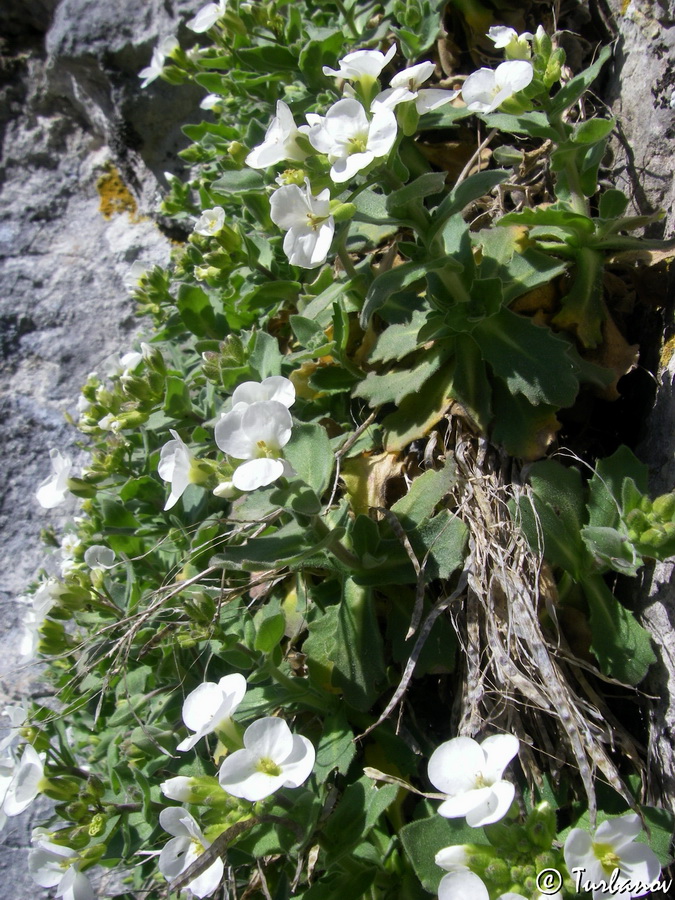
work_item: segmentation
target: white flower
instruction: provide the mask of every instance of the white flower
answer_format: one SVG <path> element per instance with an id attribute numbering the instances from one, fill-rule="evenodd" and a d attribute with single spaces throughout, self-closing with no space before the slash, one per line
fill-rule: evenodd
<path id="1" fill-rule="evenodd" d="M 29 852 L 28 865 L 30 876 L 37 884 L 43 887 L 57 887 L 56 896 L 61 897 L 65 900 L 95 900 L 95 895 L 88 878 L 78 870 L 79 855 L 70 848 L 45 841 L 39 841 L 38 846 Z"/>
<path id="2" fill-rule="evenodd" d="M 10 718 L 10 733 L 0 741 L 0 754 L 10 747 L 20 736 L 19 731 L 26 719 L 27 713 L 23 706 L 17 704 L 6 706 L 1 714 Z M 0 757 L 0 808 L 4 799 L 4 793 L 2 790 L 2 766 L 6 764 L 11 764 L 13 773 L 13 760 Z"/>
<path id="3" fill-rule="evenodd" d="M 370 122 L 363 107 L 356 99 L 343 99 L 334 104 L 323 118 L 316 116 L 308 117 L 310 128 L 308 135 L 310 142 L 319 152 L 327 155 L 332 167 L 330 173 L 332 180 L 336 183 L 346 182 L 375 159 L 386 155 L 394 145 L 397 134 L 397 124 L 395 115 L 391 109 L 379 105 Z"/>
<path id="4" fill-rule="evenodd" d="M 513 799 L 515 791 L 513 784 L 502 780 L 503 771 L 518 751 L 519 741 L 515 736 L 508 734 L 490 736 L 480 744 L 468 737 L 457 737 L 440 745 L 431 756 L 428 766 L 428 777 L 437 789 L 448 795 L 437 811 L 446 818 L 465 816 L 468 826 L 480 827 L 500 820 L 508 811 Z"/>
<path id="5" fill-rule="evenodd" d="M 533 67 L 530 62 L 523 60 L 510 60 L 499 65 L 496 70 L 482 68 L 468 76 L 462 88 L 462 96 L 469 110 L 478 112 L 487 113 L 494 111 L 506 100 L 514 94 L 528 86 L 533 79 Z"/>
<path id="6" fill-rule="evenodd" d="M 90 568 L 107 569 L 112 568 L 115 563 L 116 553 L 110 548 L 103 545 L 91 545 L 85 552 L 84 557 L 84 561 Z"/>
<path id="7" fill-rule="evenodd" d="M 441 879 L 438 889 L 438 900 L 489 900 L 489 894 L 486 886 L 480 877 L 467 868 L 452 871 Z"/>
<path id="8" fill-rule="evenodd" d="M 254 402 L 250 404 L 236 403 L 231 411 L 222 416 L 215 428 L 215 440 L 219 448 L 233 458 L 247 461 L 237 467 L 232 476 L 232 482 L 239 491 L 250 491 L 271 484 L 284 474 L 291 475 L 293 471 L 284 460 L 279 458 L 281 450 L 290 439 L 292 427 L 292 419 L 287 407 L 277 400 Z"/>
<path id="9" fill-rule="evenodd" d="M 282 376 L 269 376 L 260 382 L 248 381 L 241 384 L 235 388 L 232 397 L 233 406 L 243 403 L 249 405 L 255 402 L 264 401 L 277 401 L 289 408 L 294 404 L 296 397 L 294 385 L 290 380 Z"/>
<path id="10" fill-rule="evenodd" d="M 438 851 L 435 856 L 435 864 L 450 872 L 459 869 L 464 869 L 468 868 L 468 856 L 465 845 L 452 845 Z"/>
<path id="11" fill-rule="evenodd" d="M 128 291 L 132 293 L 137 289 L 140 279 L 148 270 L 148 265 L 138 260 L 132 264 L 130 268 L 123 277 L 123 282 Z"/>
<path id="12" fill-rule="evenodd" d="M 491 26 L 486 36 L 492 40 L 496 49 L 504 49 L 507 59 L 522 59 L 526 60 L 530 58 L 531 54 L 529 43 L 534 37 L 530 32 L 524 32 L 520 35 L 512 28 L 505 26 Z"/>
<path id="13" fill-rule="evenodd" d="M 301 130 L 296 127 L 294 119 L 289 107 L 284 101 L 278 100 L 276 107 L 276 114 L 273 118 L 267 130 L 263 143 L 252 149 L 246 159 L 246 164 L 252 168 L 263 169 L 285 160 L 303 161 L 307 154 L 298 147 L 296 139 Z"/>
<path id="14" fill-rule="evenodd" d="M 191 482 L 191 473 L 193 457 L 187 446 L 181 439 L 175 430 L 169 429 L 174 439 L 169 441 L 162 447 L 158 467 L 158 472 L 161 478 L 171 484 L 171 491 L 163 509 L 168 510 L 175 505 Z"/>
<path id="15" fill-rule="evenodd" d="M 398 73 L 391 79 L 389 88 L 377 95 L 370 108 L 375 111 L 379 105 L 392 109 L 400 103 L 414 100 L 417 112 L 421 115 L 427 112 L 434 110 L 456 98 L 460 92 L 441 89 L 424 89 L 420 86 L 430 78 L 435 69 L 435 64 L 431 62 L 422 62 Z"/>
<path id="16" fill-rule="evenodd" d="M 160 824 L 164 830 L 173 836 L 162 849 L 159 858 L 159 870 L 170 883 L 186 870 L 211 844 L 204 836 L 196 821 L 186 810 L 176 807 L 172 807 L 161 810 L 159 818 Z M 219 856 L 205 871 L 186 886 L 198 898 L 207 897 L 215 891 L 223 879 L 224 867 L 223 860 Z"/>
<path id="17" fill-rule="evenodd" d="M 324 263 L 331 246 L 335 227 L 333 218 L 330 214 L 330 192 L 327 188 L 316 196 L 312 195 L 309 180 L 305 178 L 305 188 L 292 184 L 281 187 L 270 197 L 270 216 L 273 222 L 287 232 L 284 239 L 283 248 L 291 264 L 306 268 L 313 268 Z"/>
<path id="18" fill-rule="evenodd" d="M 162 74 L 166 57 L 175 51 L 179 46 L 178 40 L 172 36 L 162 40 L 158 46 L 153 51 L 150 65 L 140 71 L 138 77 L 144 79 L 140 88 L 145 88 Z"/>
<path id="19" fill-rule="evenodd" d="M 213 208 L 204 210 L 194 227 L 194 232 L 201 235 L 210 236 L 216 235 L 223 228 L 225 217 L 225 213 L 223 207 L 217 206 Z"/>
<path id="20" fill-rule="evenodd" d="M 349 80 L 366 81 L 373 81 L 378 78 L 382 70 L 390 61 L 396 53 L 396 45 L 392 45 L 387 52 L 386 55 L 377 50 L 359 50 L 349 53 L 339 61 L 339 69 L 335 70 L 327 66 L 323 66 L 323 73 L 328 76 L 332 76 Z"/>
<path id="21" fill-rule="evenodd" d="M 247 686 L 246 679 L 240 674 L 236 673 L 222 677 L 218 683 L 206 682 L 200 685 L 187 696 L 182 706 L 182 718 L 187 728 L 196 733 L 181 742 L 177 748 L 180 752 L 192 749 L 202 737 L 217 730 L 220 726 L 227 723 L 245 695 Z"/>
<path id="22" fill-rule="evenodd" d="M 224 98 L 220 95 L 211 93 L 206 95 L 201 101 L 199 105 L 202 110 L 213 110 L 215 109 L 224 102 Z"/>
<path id="23" fill-rule="evenodd" d="M 219 771 L 219 781 L 224 790 L 236 797 L 255 802 L 263 799 L 282 787 L 298 787 L 310 776 L 315 760 L 315 750 L 310 741 L 303 736 L 292 734 L 286 722 L 280 718 L 266 717 L 256 721 L 246 729 L 243 738 L 244 748 L 227 756 Z"/>
<path id="24" fill-rule="evenodd" d="M 46 509 L 54 508 L 64 502 L 68 493 L 68 480 L 72 466 L 72 462 L 70 458 L 64 455 L 57 449 L 50 449 L 50 456 L 53 473 L 41 482 L 35 495 L 40 505 Z"/>
<path id="25" fill-rule="evenodd" d="M 6 794 L 3 805 L 3 810 L 6 815 L 12 817 L 20 814 L 27 808 L 42 790 L 45 782 L 43 761 L 31 744 L 27 744 L 19 762 L 15 768 L 13 777 Z"/>
<path id="26" fill-rule="evenodd" d="M 134 370 L 143 360 L 143 354 L 137 351 L 129 351 L 122 355 L 119 360 L 119 369 L 122 374 L 127 374 Z"/>
<path id="27" fill-rule="evenodd" d="M 616 897 L 629 898 L 645 895 L 646 889 L 635 893 L 631 892 L 630 885 L 648 885 L 658 879 L 661 871 L 661 865 L 655 853 L 646 844 L 634 842 L 642 830 L 639 815 L 632 813 L 613 819 L 608 819 L 599 825 L 593 837 L 583 829 L 573 828 L 566 839 L 563 851 L 566 865 L 574 878 L 576 869 L 580 869 L 582 891 L 584 882 L 605 883 L 608 889 L 599 888 L 592 891 L 593 900 Z"/>
<path id="28" fill-rule="evenodd" d="M 209 3 L 202 7 L 193 18 L 186 23 L 187 27 L 197 33 L 203 33 L 209 30 L 226 12 L 227 0 L 220 0 L 216 3 Z"/>

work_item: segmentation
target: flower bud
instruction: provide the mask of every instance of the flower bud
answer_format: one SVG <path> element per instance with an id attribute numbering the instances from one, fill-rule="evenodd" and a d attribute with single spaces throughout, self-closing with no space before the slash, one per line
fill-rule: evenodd
<path id="1" fill-rule="evenodd" d="M 658 496 L 653 502 L 652 508 L 653 514 L 663 521 L 672 521 L 675 516 L 675 492 Z"/>
<path id="2" fill-rule="evenodd" d="M 525 823 L 525 831 L 530 841 L 536 848 L 544 850 L 549 850 L 556 835 L 557 829 L 555 812 L 547 801 L 543 801 L 536 806 L 529 814 Z"/>
<path id="3" fill-rule="evenodd" d="M 245 164 L 245 161 L 249 151 L 247 149 L 240 141 L 232 141 L 228 147 L 228 154 L 235 162 L 242 166 Z"/>
<path id="4" fill-rule="evenodd" d="M 233 811 L 240 808 L 239 802 L 224 791 L 216 777 L 210 776 L 176 776 L 160 784 L 160 789 L 165 797 L 183 803 L 188 803 L 216 807 L 223 807 Z"/>

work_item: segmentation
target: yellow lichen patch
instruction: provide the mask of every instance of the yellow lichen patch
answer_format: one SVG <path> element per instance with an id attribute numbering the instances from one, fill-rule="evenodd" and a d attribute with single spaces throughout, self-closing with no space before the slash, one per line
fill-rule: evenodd
<path id="1" fill-rule="evenodd" d="M 667 367 L 675 353 L 675 335 L 672 335 L 665 343 L 661 351 L 660 360 L 661 367 Z"/>
<path id="2" fill-rule="evenodd" d="M 114 166 L 109 164 L 105 173 L 98 179 L 96 186 L 100 199 L 99 210 L 105 219 L 109 220 L 115 215 L 127 212 L 132 220 L 136 222 L 137 204 L 135 199 L 123 181 L 119 172 Z"/>

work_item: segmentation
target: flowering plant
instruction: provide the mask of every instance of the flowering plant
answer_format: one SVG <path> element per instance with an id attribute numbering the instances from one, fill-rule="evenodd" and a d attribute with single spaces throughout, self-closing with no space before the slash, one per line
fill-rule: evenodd
<path id="1" fill-rule="evenodd" d="M 91 375 L 84 388 L 77 427 L 90 439 L 90 460 L 77 478 L 66 455 L 52 452 L 53 474 L 37 489 L 41 506 L 54 509 L 69 493 L 81 499 L 81 516 L 54 543 L 62 575 L 35 585 L 25 650 L 45 660 L 58 705 L 35 703 L 0 754 L 1 809 L 10 820 L 43 792 L 58 805 L 31 858 L 35 879 L 65 896 L 87 897 L 90 867 L 124 865 L 130 896 L 211 895 L 335 900 L 338 895 L 401 900 L 575 896 L 575 868 L 622 885 L 661 878 L 673 817 L 645 805 L 636 788 L 643 761 L 607 683 L 640 684 L 655 658 L 648 634 L 607 581 L 675 551 L 675 498 L 649 498 L 646 470 L 627 448 L 616 448 L 589 473 L 547 457 L 559 431 L 589 461 L 585 418 L 597 394 L 607 404 L 634 358 L 621 308 L 603 288 L 603 267 L 627 249 L 665 247 L 627 234 L 646 220 L 626 215 L 627 197 L 601 187 L 601 164 L 613 121 L 596 116 L 587 95 L 609 53 L 572 76 L 552 26 L 522 33 L 496 21 L 478 32 L 467 14 L 465 54 L 437 53 L 440 19 L 432 4 L 408 0 L 391 4 L 208 4 L 187 24 L 201 44 L 154 57 L 149 74 L 202 87 L 206 120 L 186 127 L 186 179 L 171 175 L 163 209 L 186 234 L 167 269 L 134 270 L 127 281 L 155 333 L 104 376 Z M 651 849 L 637 839 L 641 827 L 629 809 L 649 823 Z"/>

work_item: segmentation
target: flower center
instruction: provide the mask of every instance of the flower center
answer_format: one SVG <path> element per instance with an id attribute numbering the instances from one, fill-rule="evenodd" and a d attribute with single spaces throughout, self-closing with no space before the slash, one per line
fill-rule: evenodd
<path id="1" fill-rule="evenodd" d="M 349 154 L 362 153 L 366 152 L 367 146 L 367 140 L 362 136 L 355 136 L 348 139 Z"/>
<path id="2" fill-rule="evenodd" d="M 620 868 L 621 859 L 617 854 L 613 846 L 609 844 L 597 843 L 593 843 L 593 850 L 596 857 L 600 862 L 606 873 L 610 875 L 616 869 Z"/>
<path id="3" fill-rule="evenodd" d="M 191 840 L 191 846 L 193 850 L 194 855 L 198 857 L 202 855 L 206 849 L 198 839 L 193 837 Z"/>
<path id="4" fill-rule="evenodd" d="M 475 789 L 481 789 L 487 787 L 492 787 L 493 781 L 489 779 L 480 771 L 475 775 Z"/>
<path id="5" fill-rule="evenodd" d="M 322 223 L 326 221 L 327 217 L 318 215 L 309 211 L 307 214 L 307 224 L 315 231 L 319 228 Z"/>
<path id="6" fill-rule="evenodd" d="M 256 770 L 272 777 L 279 777 L 282 773 L 281 768 L 270 758 L 261 757 L 256 764 Z"/>
<path id="7" fill-rule="evenodd" d="M 277 454 L 277 448 L 271 447 L 262 439 L 256 442 L 256 446 L 258 449 L 256 454 L 256 458 L 276 458 Z"/>

